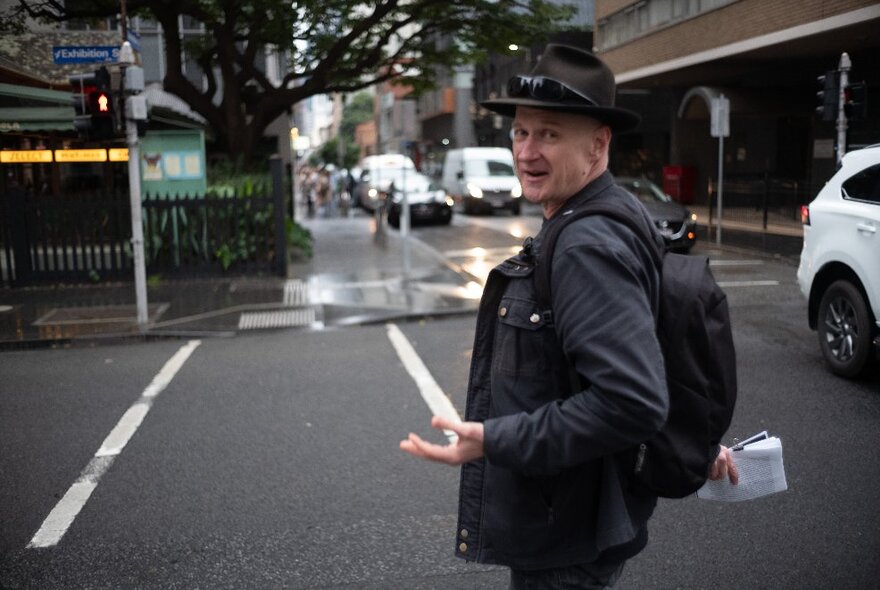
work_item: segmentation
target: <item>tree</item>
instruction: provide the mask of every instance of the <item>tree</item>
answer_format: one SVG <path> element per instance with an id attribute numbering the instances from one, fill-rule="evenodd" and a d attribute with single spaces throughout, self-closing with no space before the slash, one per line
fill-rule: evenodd
<path id="1" fill-rule="evenodd" d="M 314 166 L 318 166 L 326 164 L 332 164 L 335 166 L 348 169 L 353 167 L 357 164 L 359 153 L 358 146 L 351 142 L 341 136 L 329 140 L 323 143 L 319 149 L 310 156 L 309 163 Z M 342 161 L 339 159 L 339 139 L 343 139 L 344 151 Z"/>
<path id="2" fill-rule="evenodd" d="M 233 158 L 252 159 L 265 127 L 299 101 L 318 94 L 356 91 L 385 81 L 403 78 L 416 92 L 431 87 L 438 69 L 481 60 L 488 51 L 500 51 L 513 40 L 525 45 L 545 37 L 566 21 L 571 9 L 538 0 L 382 0 L 374 4 L 351 0 L 127 0 L 127 14 L 144 16 L 158 21 L 164 29 L 167 61 L 164 89 L 180 98 L 207 120 L 221 148 Z M 29 17 L 52 22 L 113 17 L 120 11 L 120 0 L 21 0 L 0 17 L 7 29 Z M 257 64 L 267 48 L 273 48 L 288 57 L 288 71 L 280 85 L 274 85 Z M 179 24 L 183 15 L 205 24 L 205 34 L 195 42 L 182 46 Z M 199 64 L 208 83 L 204 89 L 195 86 L 184 76 L 182 57 L 184 49 Z"/>
<path id="3" fill-rule="evenodd" d="M 339 135 L 347 141 L 353 141 L 355 137 L 355 133 L 356 127 L 360 124 L 370 120 L 373 116 L 374 110 L 374 97 L 368 93 L 361 92 L 354 95 L 346 105 L 345 104 L 339 131 Z"/>

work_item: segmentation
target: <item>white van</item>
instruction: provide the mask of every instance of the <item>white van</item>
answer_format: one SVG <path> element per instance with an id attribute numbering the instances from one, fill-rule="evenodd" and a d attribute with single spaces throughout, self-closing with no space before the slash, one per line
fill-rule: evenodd
<path id="1" fill-rule="evenodd" d="M 359 165 L 361 171 L 357 186 L 355 190 L 359 204 L 367 210 L 376 210 L 393 182 L 397 186 L 401 185 L 407 174 L 412 175 L 416 174 L 415 166 L 411 158 L 401 154 L 383 154 L 364 157 Z"/>
<path id="2" fill-rule="evenodd" d="M 443 187 L 449 195 L 462 204 L 465 213 L 490 210 L 507 209 L 515 215 L 519 215 L 522 192 L 521 186 L 515 175 L 513 157 L 511 149 L 495 147 L 470 147 L 450 150 L 446 155 L 443 168 Z"/>

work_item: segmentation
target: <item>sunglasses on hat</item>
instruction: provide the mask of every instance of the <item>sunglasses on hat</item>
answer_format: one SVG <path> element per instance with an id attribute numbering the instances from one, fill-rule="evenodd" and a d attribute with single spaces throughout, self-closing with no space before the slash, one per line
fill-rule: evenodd
<path id="1" fill-rule="evenodd" d="M 532 76 L 518 75 L 511 78 L 508 82 L 507 91 L 508 97 L 521 97 L 528 96 L 535 99 L 549 101 L 561 101 L 567 98 L 575 98 L 586 102 L 591 105 L 596 105 L 595 101 L 589 97 L 556 80 L 542 76 Z"/>

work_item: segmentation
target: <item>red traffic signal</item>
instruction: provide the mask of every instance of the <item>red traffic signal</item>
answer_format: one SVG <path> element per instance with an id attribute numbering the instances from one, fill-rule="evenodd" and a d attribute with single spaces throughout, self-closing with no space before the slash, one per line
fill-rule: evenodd
<path id="1" fill-rule="evenodd" d="M 867 87 L 864 82 L 851 83 L 844 88 L 844 108 L 846 116 L 850 120 L 860 120 L 866 118 L 867 100 Z"/>
<path id="2" fill-rule="evenodd" d="M 74 92 L 72 96 L 72 103 L 75 109 L 74 126 L 81 138 L 88 140 L 102 140 L 113 139 L 117 134 L 116 118 L 113 96 L 111 90 L 111 78 L 109 72 L 104 66 L 92 72 L 76 74 L 69 77 L 69 81 Z"/>
<path id="3" fill-rule="evenodd" d="M 99 112 L 104 112 L 109 113 L 111 109 L 110 108 L 110 100 L 109 96 L 105 93 L 99 93 L 97 98 L 98 108 Z"/>

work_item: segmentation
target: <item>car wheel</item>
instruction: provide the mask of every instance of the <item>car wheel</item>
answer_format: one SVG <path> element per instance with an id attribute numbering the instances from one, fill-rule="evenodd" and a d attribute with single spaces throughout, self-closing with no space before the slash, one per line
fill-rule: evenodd
<path id="1" fill-rule="evenodd" d="M 826 290 L 819 305 L 817 328 L 820 348 L 833 373 L 848 378 L 855 378 L 862 374 L 867 368 L 872 346 L 869 313 L 866 303 L 859 289 L 847 280 L 833 282 Z"/>

